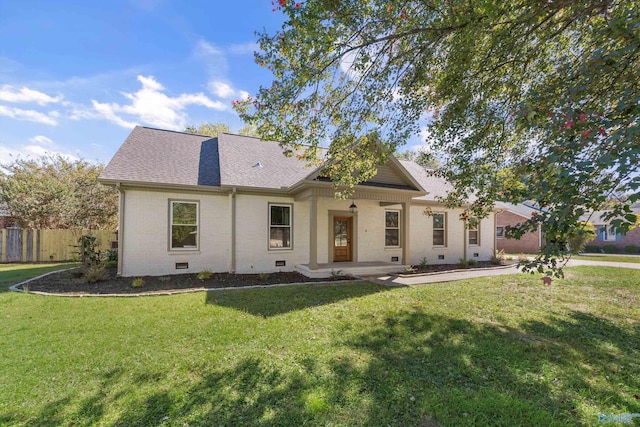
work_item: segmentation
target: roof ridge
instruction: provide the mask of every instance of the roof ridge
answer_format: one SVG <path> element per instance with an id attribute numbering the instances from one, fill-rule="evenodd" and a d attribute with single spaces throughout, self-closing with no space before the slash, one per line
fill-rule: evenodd
<path id="1" fill-rule="evenodd" d="M 184 135 L 193 136 L 205 137 L 212 138 L 218 138 L 210 135 L 201 134 L 197 133 L 192 133 L 184 131 L 179 131 L 167 129 L 156 128 L 148 126 L 146 126 L 136 125 L 136 127 L 144 128 L 145 129 L 158 131 L 175 133 Z"/>

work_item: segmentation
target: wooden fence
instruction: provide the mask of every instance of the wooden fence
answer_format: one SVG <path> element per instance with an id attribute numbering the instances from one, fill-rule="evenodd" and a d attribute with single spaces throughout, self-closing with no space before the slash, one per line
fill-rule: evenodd
<path id="1" fill-rule="evenodd" d="M 74 260 L 79 258 L 78 238 L 82 235 L 89 234 L 89 230 L 73 230 L 69 229 L 61 230 L 39 230 L 11 228 L 7 229 L 0 229 L 0 262 L 4 263 L 11 262 L 37 262 Z M 106 230 L 91 230 L 90 233 L 96 237 L 99 244 L 99 251 L 106 251 L 110 249 L 112 241 L 116 239 L 116 231 Z"/>

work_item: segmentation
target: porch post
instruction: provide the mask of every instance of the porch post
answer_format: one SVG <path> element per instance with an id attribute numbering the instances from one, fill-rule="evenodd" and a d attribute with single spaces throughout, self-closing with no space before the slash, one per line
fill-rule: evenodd
<path id="1" fill-rule="evenodd" d="M 402 203 L 402 229 L 403 233 L 402 238 L 402 265 L 411 265 L 410 250 L 410 215 L 411 201 L 409 201 Z"/>
<path id="2" fill-rule="evenodd" d="M 311 270 L 315 270 L 318 268 L 317 255 L 317 230 L 318 226 L 317 209 L 317 196 L 313 195 L 310 197 L 310 201 L 309 238 L 309 267 Z"/>

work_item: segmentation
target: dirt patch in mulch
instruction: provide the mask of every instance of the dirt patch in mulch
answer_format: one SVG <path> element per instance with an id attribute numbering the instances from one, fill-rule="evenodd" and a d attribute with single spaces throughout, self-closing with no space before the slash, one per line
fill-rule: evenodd
<path id="1" fill-rule="evenodd" d="M 239 274 L 217 273 L 212 274 L 211 278 L 203 280 L 198 279 L 196 274 L 186 274 L 163 276 L 142 276 L 143 286 L 134 288 L 132 284 L 135 278 L 131 277 L 122 278 L 117 276 L 115 268 L 106 269 L 105 279 L 96 283 L 87 283 L 85 278 L 81 274 L 81 270 L 77 269 L 54 273 L 42 278 L 32 281 L 21 287 L 32 291 L 52 293 L 75 294 L 130 294 L 151 293 L 165 291 L 192 290 L 214 288 L 237 287 L 294 283 L 306 283 L 349 280 L 354 280 L 352 276 L 335 276 L 320 279 L 310 278 L 296 272 L 281 272 L 262 275 L 256 274 Z"/>
<path id="2" fill-rule="evenodd" d="M 418 274 L 429 273 L 442 272 L 465 269 L 458 264 L 434 264 L 425 266 L 415 265 L 411 268 L 415 271 L 409 272 L 403 272 L 402 275 Z M 475 265 L 466 267 L 467 269 L 490 268 L 501 267 L 488 261 L 481 261 Z M 503 264 L 507 266 L 507 263 Z"/>

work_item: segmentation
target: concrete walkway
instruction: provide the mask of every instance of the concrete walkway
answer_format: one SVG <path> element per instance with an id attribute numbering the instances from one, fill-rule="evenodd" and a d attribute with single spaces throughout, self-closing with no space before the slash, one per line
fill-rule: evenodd
<path id="1" fill-rule="evenodd" d="M 510 266 L 504 267 L 462 270 L 440 273 L 434 273 L 425 275 L 409 277 L 389 276 L 390 275 L 381 276 L 367 277 L 368 280 L 387 286 L 402 286 L 422 284 L 448 282 L 473 278 L 495 276 L 509 274 L 516 274 L 520 272 L 516 264 Z M 623 268 L 640 269 L 640 263 L 631 263 L 613 262 L 582 260 L 570 260 L 565 267 L 584 266 L 601 266 Z"/>

